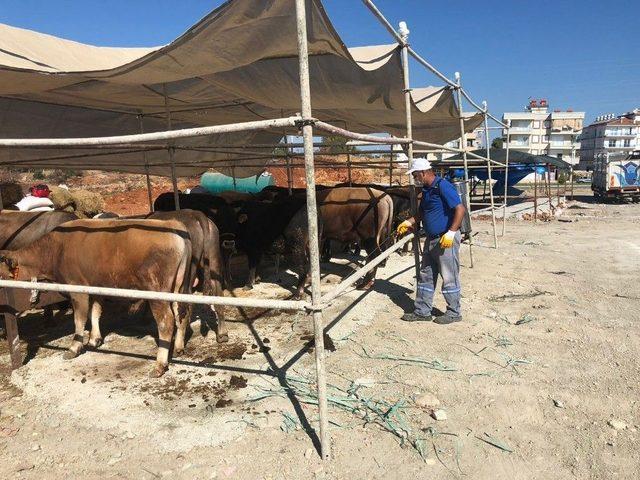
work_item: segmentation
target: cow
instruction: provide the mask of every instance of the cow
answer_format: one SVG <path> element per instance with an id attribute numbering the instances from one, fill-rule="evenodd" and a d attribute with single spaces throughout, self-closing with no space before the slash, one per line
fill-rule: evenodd
<path id="1" fill-rule="evenodd" d="M 318 207 L 323 223 L 323 239 L 339 241 L 343 243 L 359 242 L 365 249 L 370 257 L 376 256 L 391 243 L 393 214 L 393 203 L 390 196 L 377 189 L 357 187 L 341 187 L 317 192 Z M 376 269 L 372 269 L 359 284 L 359 288 L 370 288 L 375 278 Z"/>
<path id="2" fill-rule="evenodd" d="M 16 250 L 32 243 L 61 224 L 78 218 L 75 213 L 59 211 L 41 212 L 26 212 L 1 210 L 0 215 L 0 250 Z M 53 308 L 67 308 L 68 300 L 61 294 L 54 292 L 47 292 L 40 296 L 38 304 L 32 304 L 29 292 L 25 290 L 15 290 L 13 305 L 7 307 L 14 309 L 13 313 L 36 307 L 44 308 L 45 327 L 51 327 L 53 323 Z"/>
<path id="3" fill-rule="evenodd" d="M 2 210 L 0 213 L 0 250 L 15 250 L 30 244 L 55 228 L 59 225 L 68 221 L 79 219 L 75 213 L 59 211 L 41 212 L 27 212 Z"/>
<path id="4" fill-rule="evenodd" d="M 239 209 L 237 219 L 238 223 L 237 240 L 238 249 L 246 253 L 248 258 L 249 270 L 248 280 L 244 288 L 248 290 L 253 288 L 256 278 L 256 271 L 264 254 L 269 251 L 284 255 L 289 254 L 299 278 L 296 290 L 296 297 L 301 295 L 308 276 L 309 266 L 309 250 L 308 228 L 306 210 L 306 199 L 299 195 L 272 202 L 262 202 L 258 201 L 244 202 Z"/>
<path id="5" fill-rule="evenodd" d="M 269 201 L 274 201 L 283 200 L 288 197 L 295 196 L 305 197 L 306 193 L 306 188 L 292 188 L 290 195 L 288 187 L 271 185 L 264 188 L 258 193 L 256 195 L 256 200 Z M 321 185 L 316 185 L 316 192 L 332 188 L 331 186 Z"/>
<path id="6" fill-rule="evenodd" d="M 191 241 L 191 278 L 190 283 L 193 290 L 201 292 L 205 295 L 223 296 L 223 290 L 222 286 L 224 275 L 224 267 L 220 249 L 218 228 L 203 212 L 186 209 L 179 211 L 167 212 L 159 211 L 148 214 L 145 218 L 156 220 L 173 220 L 181 222 L 188 233 Z M 219 343 L 228 341 L 228 334 L 222 309 L 212 304 L 211 308 L 217 320 L 216 338 Z M 174 352 L 178 354 L 182 353 L 184 349 L 184 339 L 190 314 L 186 315 L 187 322 L 179 325 L 174 346 Z"/>
<path id="7" fill-rule="evenodd" d="M 223 260 L 224 283 L 226 288 L 231 289 L 230 263 L 230 259 L 235 249 L 235 233 L 237 229 L 236 217 L 233 208 L 222 198 L 206 194 L 179 194 L 180 208 L 195 210 L 203 212 L 210 219 L 211 219 L 218 229 Z M 154 211 L 176 211 L 173 192 L 166 192 L 159 195 L 154 202 Z"/>
<path id="8" fill-rule="evenodd" d="M 240 202 L 249 201 L 256 199 L 255 195 L 246 192 L 228 191 L 222 191 L 214 195 L 221 198 L 222 198 L 229 204 L 236 202 Z"/>
<path id="9" fill-rule="evenodd" d="M 369 188 L 373 188 L 384 192 L 391 196 L 394 208 L 393 227 L 394 232 L 398 225 L 411 216 L 412 212 L 410 196 L 410 186 L 389 186 L 374 184 L 359 184 L 354 183 L 352 187 Z M 325 247 L 323 254 L 326 259 L 330 252 Z M 404 248 L 405 253 L 409 251 L 411 244 L 406 244 Z M 348 183 L 336 184 L 336 187 L 343 187 L 348 186 Z M 418 189 L 416 195 L 417 197 L 420 193 Z M 355 250 L 359 255 L 359 248 Z"/>
<path id="10" fill-rule="evenodd" d="M 147 290 L 176 293 L 190 293 L 190 275 L 191 243 L 182 223 L 176 221 L 142 220 L 72 220 L 57 227 L 38 241 L 15 251 L 0 250 L 0 279 L 27 280 L 36 279 L 56 283 Z M 91 319 L 90 347 L 98 348 L 102 342 L 99 323 L 104 297 L 90 294 L 70 293 L 70 297 L 74 312 L 75 334 L 69 349 L 64 355 L 64 359 L 73 359 L 83 352 L 83 335 L 88 315 Z M 158 350 L 155 365 L 149 375 L 158 378 L 167 370 L 171 343 L 176 323 L 180 324 L 184 309 L 175 302 L 151 300 L 149 305 L 158 326 Z"/>

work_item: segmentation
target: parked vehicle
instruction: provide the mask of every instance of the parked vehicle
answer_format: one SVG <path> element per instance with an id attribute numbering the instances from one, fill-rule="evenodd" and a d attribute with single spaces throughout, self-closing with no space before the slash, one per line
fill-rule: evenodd
<path id="1" fill-rule="evenodd" d="M 608 153 L 598 154 L 595 159 L 594 164 L 591 187 L 595 197 L 602 200 L 609 199 L 640 201 L 640 150 L 636 150 L 629 154 L 619 153 Z"/>

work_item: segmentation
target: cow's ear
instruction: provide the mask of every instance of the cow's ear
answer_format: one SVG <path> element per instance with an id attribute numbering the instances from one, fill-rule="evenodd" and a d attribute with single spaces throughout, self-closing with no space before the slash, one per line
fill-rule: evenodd
<path id="1" fill-rule="evenodd" d="M 238 223 L 243 223 L 247 221 L 248 220 L 248 216 L 245 214 L 240 214 L 238 217 Z"/>

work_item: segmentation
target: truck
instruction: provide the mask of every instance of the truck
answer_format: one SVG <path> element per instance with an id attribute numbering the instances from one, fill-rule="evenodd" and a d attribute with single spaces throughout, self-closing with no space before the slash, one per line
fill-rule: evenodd
<path id="1" fill-rule="evenodd" d="M 640 202 L 640 150 L 636 150 L 629 153 L 605 153 L 597 154 L 594 160 L 592 180 L 591 188 L 597 200 L 602 200 L 614 199 L 620 201 L 630 200 L 634 202 Z"/>

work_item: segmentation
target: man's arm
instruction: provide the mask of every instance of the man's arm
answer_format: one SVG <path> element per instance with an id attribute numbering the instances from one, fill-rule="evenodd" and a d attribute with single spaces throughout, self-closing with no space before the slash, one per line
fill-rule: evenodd
<path id="1" fill-rule="evenodd" d="M 458 231 L 460 227 L 465 214 L 466 210 L 462 202 L 455 207 L 454 212 L 454 217 L 451 225 L 449 229 L 451 231 Z"/>

